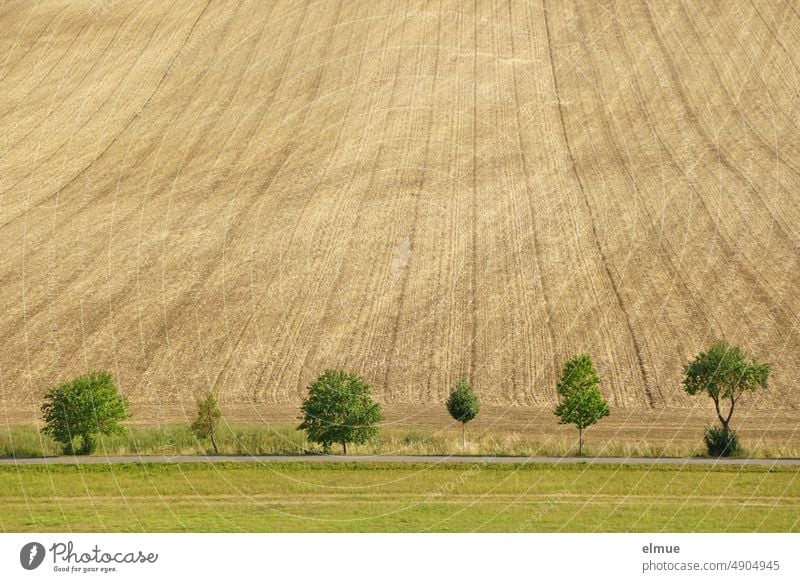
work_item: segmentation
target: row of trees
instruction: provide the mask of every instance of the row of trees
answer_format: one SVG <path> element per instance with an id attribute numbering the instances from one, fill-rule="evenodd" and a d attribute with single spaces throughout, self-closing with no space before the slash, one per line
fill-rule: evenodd
<path id="1" fill-rule="evenodd" d="M 97 435 L 109 435 L 123 431 L 120 422 L 130 417 L 128 401 L 120 394 L 108 372 L 91 372 L 86 375 L 53 388 L 46 393 L 42 411 L 45 424 L 43 432 L 62 444 L 67 454 L 86 454 L 95 449 Z M 730 425 L 734 410 L 743 395 L 767 387 L 771 366 L 751 358 L 741 348 L 720 340 L 684 366 L 683 388 L 690 395 L 707 394 L 713 402 L 721 426 L 707 428 L 704 437 L 709 455 L 726 456 L 738 453 L 739 447 L 738 436 Z M 302 421 L 297 428 L 305 431 L 309 441 L 321 445 L 324 452 L 329 453 L 333 444 L 340 444 L 346 455 L 348 443 L 363 444 L 376 436 L 383 418 L 380 405 L 371 398 L 369 387 L 359 375 L 339 370 L 327 370 L 308 387 L 308 396 L 301 406 Z M 561 424 L 575 425 L 579 432 L 578 443 L 579 455 L 583 454 L 584 430 L 610 414 L 610 407 L 600 391 L 600 379 L 589 354 L 579 354 L 566 362 L 557 386 L 559 401 L 553 410 Z M 480 403 L 467 378 L 461 378 L 449 394 L 446 405 L 451 417 L 462 424 L 462 446 L 466 446 L 466 424 L 479 415 Z M 218 454 L 217 427 L 222 415 L 217 398 L 210 391 L 197 404 L 197 418 L 191 425 L 192 433 L 200 439 L 209 439 Z"/>
<path id="2" fill-rule="evenodd" d="M 579 455 L 583 454 L 583 431 L 610 413 L 610 407 L 599 390 L 600 379 L 589 354 L 579 354 L 565 363 L 557 389 L 559 401 L 554 410 L 560 424 L 572 424 L 579 430 Z M 451 392 L 447 401 L 447 409 L 454 419 L 462 423 L 462 447 L 466 446 L 465 428 L 467 423 L 475 418 L 479 411 L 479 401 L 467 380 L 462 378 Z"/>

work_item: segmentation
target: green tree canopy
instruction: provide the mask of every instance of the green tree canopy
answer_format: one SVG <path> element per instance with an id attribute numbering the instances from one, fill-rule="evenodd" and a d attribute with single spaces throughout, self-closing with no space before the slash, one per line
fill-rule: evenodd
<path id="1" fill-rule="evenodd" d="M 308 440 L 322 445 L 324 450 L 329 453 L 332 443 L 341 443 L 345 454 L 347 454 L 347 443 L 363 444 L 378 434 L 380 428 L 376 425 L 383 419 L 380 405 L 372 400 L 369 387 L 360 376 L 340 370 L 327 370 L 308 387 L 309 394 L 301 407 L 302 421 L 298 428 L 306 431 Z"/>
<path id="2" fill-rule="evenodd" d="M 465 428 L 466 423 L 474 419 L 479 412 L 480 408 L 479 401 L 472 388 L 469 382 L 466 378 L 461 378 L 450 393 L 447 402 L 447 408 L 451 416 L 457 421 L 462 423 L 462 447 L 466 447 Z"/>
<path id="3" fill-rule="evenodd" d="M 579 354 L 565 363 L 560 380 L 557 386 L 560 401 L 553 412 L 559 417 L 559 424 L 574 424 L 579 430 L 579 455 L 582 455 L 583 435 L 583 430 L 610 414 L 610 408 L 599 389 L 600 378 L 595 369 L 591 357 L 587 354 Z"/>
<path id="4" fill-rule="evenodd" d="M 69 382 L 63 383 L 50 389 L 45 395 L 45 400 L 41 408 L 45 425 L 41 431 L 64 445 L 65 452 L 69 454 L 87 454 L 96 449 L 95 434 L 107 435 L 123 432 L 119 422 L 130 417 L 128 401 L 119 392 L 110 373 L 103 371 L 92 371 Z M 80 437 L 82 444 L 78 449 L 74 445 L 75 437 Z"/>
<path id="5" fill-rule="evenodd" d="M 770 364 L 762 363 L 747 356 L 739 346 L 733 346 L 724 340 L 718 340 L 706 351 L 699 354 L 684 366 L 683 386 L 688 395 L 707 394 L 714 403 L 716 412 L 724 432 L 728 431 L 732 414 L 737 403 L 744 394 L 768 388 L 768 379 L 772 369 Z"/>
<path id="6" fill-rule="evenodd" d="M 217 398 L 210 390 L 203 398 L 197 401 L 197 417 L 190 427 L 193 434 L 199 439 L 210 438 L 213 447 L 216 454 L 220 454 L 216 442 L 217 427 L 222 414 Z"/>

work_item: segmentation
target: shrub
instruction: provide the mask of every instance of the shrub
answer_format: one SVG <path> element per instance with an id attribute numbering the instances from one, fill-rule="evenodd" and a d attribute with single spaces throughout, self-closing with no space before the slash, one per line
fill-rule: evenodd
<path id="1" fill-rule="evenodd" d="M 741 453 L 737 431 L 727 428 L 708 427 L 705 432 L 704 439 L 709 456 L 718 457 L 728 457 L 735 456 Z"/>

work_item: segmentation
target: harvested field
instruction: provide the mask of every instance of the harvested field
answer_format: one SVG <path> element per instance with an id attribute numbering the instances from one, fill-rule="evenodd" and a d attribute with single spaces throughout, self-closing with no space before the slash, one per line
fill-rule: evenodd
<path id="1" fill-rule="evenodd" d="M 458 376 L 468 374 L 490 413 L 482 422 L 509 433 L 556 402 L 555 382 L 564 359 L 581 350 L 593 354 L 617 419 L 661 421 L 672 430 L 689 407 L 692 430 L 709 423 L 708 402 L 690 401 L 679 388 L 682 363 L 719 336 L 776 365 L 769 391 L 750 399 L 738 413 L 798 444 L 793 416 L 800 405 L 800 319 L 800 14 L 790 2 L 768 2 L 522 1 L 279 0 L 239 2 L 0 1 L 0 419 L 9 424 L 35 419 L 43 391 L 54 383 L 96 367 L 111 370 L 145 422 L 180 419 L 191 413 L 196 394 L 212 388 L 236 418 L 291 420 L 310 380 L 330 366 L 362 372 L 392 418 L 444 422 L 438 409 Z"/>

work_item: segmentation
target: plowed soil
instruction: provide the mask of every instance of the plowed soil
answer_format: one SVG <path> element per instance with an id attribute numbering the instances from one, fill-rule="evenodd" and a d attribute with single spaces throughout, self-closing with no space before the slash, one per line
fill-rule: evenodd
<path id="1" fill-rule="evenodd" d="M 211 388 L 237 410 L 294 409 L 309 382 L 325 368 L 344 367 L 361 373 L 394 417 L 413 418 L 437 407 L 460 375 L 469 375 L 482 401 L 516 420 L 525 411 L 553 406 L 561 364 L 577 351 L 593 354 L 610 404 L 625 414 L 709 406 L 681 393 L 682 363 L 719 336 L 776 365 L 769 390 L 744 403 L 766 420 L 790 418 L 800 404 L 796 383 L 800 372 L 800 14 L 792 2 L 500 1 L 278 0 L 242 2 L 8 0 L 0 6 L 0 406 L 8 422 L 32 418 L 47 387 L 92 368 L 108 368 L 145 419 L 182 416 L 198 394 Z"/>

